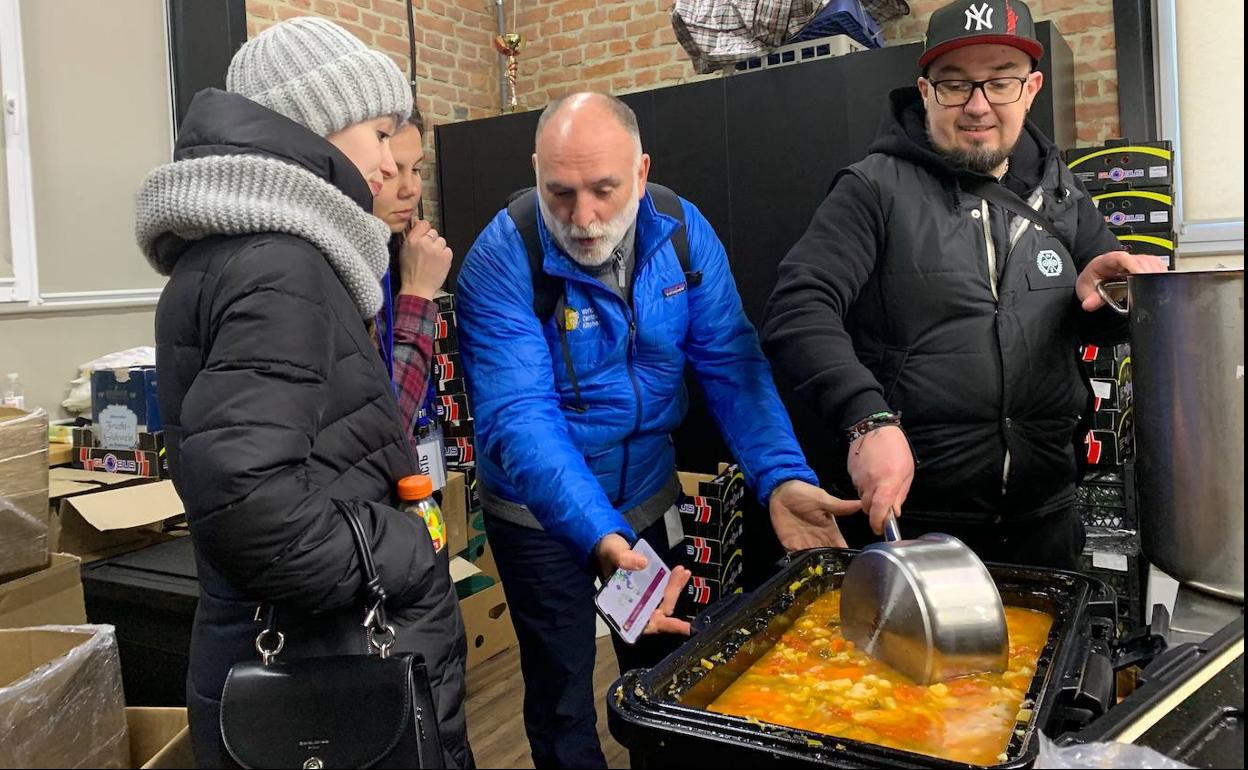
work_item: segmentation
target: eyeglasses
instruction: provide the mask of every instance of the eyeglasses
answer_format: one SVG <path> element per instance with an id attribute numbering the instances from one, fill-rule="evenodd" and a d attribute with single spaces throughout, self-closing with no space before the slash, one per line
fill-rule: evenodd
<path id="1" fill-rule="evenodd" d="M 1017 102 L 1022 96 L 1024 85 L 1028 82 L 1028 77 L 1009 76 L 977 81 L 967 80 L 952 80 L 928 81 L 934 88 L 937 102 L 942 106 L 957 107 L 966 105 L 972 98 L 976 89 L 981 90 L 989 103 L 995 105 L 1003 105 Z"/>

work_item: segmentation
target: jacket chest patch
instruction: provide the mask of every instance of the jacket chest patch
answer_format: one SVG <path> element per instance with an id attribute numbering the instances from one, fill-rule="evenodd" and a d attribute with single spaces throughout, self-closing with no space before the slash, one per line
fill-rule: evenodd
<path id="1" fill-rule="evenodd" d="M 568 331 L 585 330 L 597 328 L 601 323 L 596 307 L 588 306 L 583 308 L 577 309 L 570 307 L 566 307 L 564 313 L 564 328 Z"/>
<path id="2" fill-rule="evenodd" d="M 1064 264 L 1062 258 L 1056 251 L 1049 249 L 1038 251 L 1036 258 L 1036 266 L 1042 276 L 1049 278 L 1056 278 L 1062 275 L 1064 268 Z"/>
<path id="3" fill-rule="evenodd" d="M 663 290 L 664 297 L 669 299 L 682 293 L 687 290 L 687 284 L 684 280 L 680 282 L 668 287 Z"/>

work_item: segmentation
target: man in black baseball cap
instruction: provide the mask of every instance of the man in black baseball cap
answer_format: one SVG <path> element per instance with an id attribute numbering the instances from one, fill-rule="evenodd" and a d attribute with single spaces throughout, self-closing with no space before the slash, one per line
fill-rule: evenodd
<path id="1" fill-rule="evenodd" d="M 867 157 L 839 173 L 804 236 L 783 260 L 763 328 L 764 346 L 845 445 L 847 477 L 878 533 L 889 511 L 904 512 L 907 537 L 934 530 L 957 535 L 987 560 L 1076 569 L 1085 536 L 1074 506 L 1077 426 L 1089 403 L 1089 389 L 1076 364 L 1080 342 L 1111 343 L 1125 338 L 1125 328 L 1094 291 L 1098 279 L 1166 269 L 1158 259 L 1124 253 L 1088 196 L 1061 161 L 1059 151 L 1026 116 L 1044 81 L 1035 64 L 1044 56 L 1028 7 L 1019 0 L 957 0 L 931 15 L 917 85 L 891 93 L 890 110 Z M 842 523 L 853 545 L 851 522 Z"/>

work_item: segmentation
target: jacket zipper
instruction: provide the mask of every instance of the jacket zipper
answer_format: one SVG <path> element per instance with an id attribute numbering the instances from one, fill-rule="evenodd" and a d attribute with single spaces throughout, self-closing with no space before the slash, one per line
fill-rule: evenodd
<path id="1" fill-rule="evenodd" d="M 626 354 L 626 365 L 634 395 L 635 407 L 634 425 L 631 433 L 636 433 L 640 428 L 642 420 L 642 403 L 641 392 L 635 369 L 637 327 L 634 310 L 635 288 L 643 266 L 648 261 L 652 252 L 661 248 L 664 241 L 643 255 L 639 251 L 634 267 L 632 284 L 627 289 L 627 299 L 621 298 L 617 293 L 611 292 L 625 304 L 625 309 L 629 324 L 628 347 Z M 627 485 L 627 480 L 630 455 L 630 439 L 626 437 L 623 442 L 620 481 L 617 498 L 614 502 L 617 506 L 624 501 Z M 564 274 L 564 278 L 570 278 L 590 286 L 597 285 L 605 289 L 601 281 L 595 281 L 582 276 L 575 276 Z M 616 268 L 623 268 L 621 259 Z M 623 271 L 619 270 L 619 278 L 623 278 Z"/>
<path id="2" fill-rule="evenodd" d="M 640 387 L 636 377 L 635 366 L 637 328 L 633 306 L 634 290 L 637 280 L 637 271 L 635 271 L 632 284 L 628 289 L 627 311 L 629 325 L 628 348 L 626 352 L 626 364 L 635 400 L 635 416 L 634 425 L 630 435 L 635 434 L 640 428 L 642 417 L 642 404 Z M 622 504 L 625 498 L 627 477 L 630 457 L 630 439 L 626 437 L 623 443 L 623 450 L 620 483 L 616 504 Z"/>
<path id="3" fill-rule="evenodd" d="M 994 324 L 998 340 L 998 352 L 1001 359 L 1003 395 L 1004 397 L 1004 356 L 1001 346 L 999 324 L 999 297 L 997 272 L 998 258 L 991 232 L 990 210 L 987 201 L 981 199 L 980 207 L 982 228 L 985 241 L 990 285 L 996 307 L 994 311 Z M 1002 472 L 1001 485 L 1001 493 L 1003 497 L 1007 494 L 1011 462 L 1011 456 L 1007 438 L 1006 449 Z"/>
<path id="4" fill-rule="evenodd" d="M 999 301 L 997 270 L 998 262 L 997 255 L 991 232 L 990 211 L 986 200 L 981 200 L 981 222 L 986 244 L 990 286 L 995 301 Z"/>

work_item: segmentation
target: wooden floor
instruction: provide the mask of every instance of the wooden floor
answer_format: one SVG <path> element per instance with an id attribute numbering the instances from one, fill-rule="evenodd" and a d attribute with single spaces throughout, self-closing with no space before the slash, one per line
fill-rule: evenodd
<path id="1" fill-rule="evenodd" d="M 466 716 L 470 743 L 474 752 L 477 766 L 483 768 L 533 768 L 522 716 L 523 683 L 520 671 L 518 648 L 514 647 L 467 671 Z M 594 680 L 598 711 L 598 729 L 606 759 L 610 768 L 628 768 L 628 756 L 626 750 L 611 738 L 606 726 L 605 701 L 606 691 L 619 675 L 610 636 L 599 637 Z"/>

